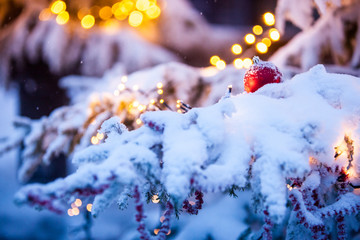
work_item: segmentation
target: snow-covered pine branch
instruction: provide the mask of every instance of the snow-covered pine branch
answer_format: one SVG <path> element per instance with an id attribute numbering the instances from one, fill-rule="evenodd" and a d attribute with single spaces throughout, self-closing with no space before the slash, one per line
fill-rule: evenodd
<path id="1" fill-rule="evenodd" d="M 276 13 L 277 19 L 277 26 L 283 34 L 285 30 L 285 21 L 288 20 L 303 30 L 298 34 L 283 47 L 278 50 L 271 58 L 271 61 L 285 69 L 288 68 L 290 72 L 295 72 L 291 67 L 297 68 L 300 72 L 308 69 L 318 63 L 334 64 L 346 66 L 354 69 L 356 75 L 360 75 L 360 31 L 358 30 L 360 25 L 360 15 L 359 11 L 360 5 L 360 0 L 338 1 L 322 0 L 316 1 L 308 0 L 304 1 L 282 0 L 278 2 Z M 313 7 L 315 4 L 319 10 L 321 16 L 317 19 L 313 18 Z"/>
<path id="2" fill-rule="evenodd" d="M 288 212 L 291 216 L 288 223 L 287 239 L 303 239 L 307 236 L 315 238 L 328 239 L 330 235 L 344 239 L 360 223 L 354 216 L 360 212 L 360 197 L 354 193 L 352 186 L 358 180 L 360 123 L 359 119 L 360 87 L 359 79 L 351 76 L 326 73 L 324 66 L 318 65 L 309 71 L 283 83 L 266 85 L 253 94 L 241 94 L 228 98 L 224 98 L 216 104 L 203 108 L 194 108 L 185 114 L 168 111 L 147 112 L 141 116 L 144 126 L 128 132 L 118 118 L 111 118 L 103 123 L 100 132 L 106 135 L 103 143 L 89 147 L 75 154 L 74 161 L 79 167 L 75 173 L 67 177 L 45 185 L 31 184 L 24 187 L 16 194 L 17 204 L 26 204 L 59 212 L 64 211 L 67 204 L 77 198 L 94 203 L 92 213 L 97 216 L 104 208 L 120 198 L 122 207 L 129 198 L 122 196 L 134 190 L 140 224 L 142 216 L 142 203 L 145 196 L 159 196 L 161 204 L 171 203 L 176 212 L 188 210 L 187 197 L 197 190 L 197 200 L 202 201 L 201 192 L 224 192 L 230 189 L 246 188 L 253 194 L 253 206 L 264 218 L 263 228 L 260 232 L 264 239 L 271 239 L 273 227 L 284 222 Z M 139 226 L 141 236 L 145 236 L 143 224 Z M 350 221 L 354 224 L 344 225 L 344 221 Z M 202 208 L 200 202 L 194 206 Z M 142 197 L 136 196 L 138 190 Z M 100 156 L 94 160 L 93 156 Z"/>
<path id="3" fill-rule="evenodd" d="M 65 154 L 68 158 L 74 152 L 93 144 L 97 144 L 102 141 L 104 135 L 97 132 L 104 121 L 111 117 L 116 116 L 130 129 L 138 128 L 142 124 L 138 116 L 145 111 L 151 111 L 164 110 L 170 107 L 175 111 L 178 99 L 193 106 L 205 106 L 213 103 L 219 99 L 227 85 L 233 85 L 236 93 L 242 91 L 243 87 L 241 80 L 243 72 L 232 68 L 219 72 L 213 76 L 207 76 L 208 69 L 193 68 L 179 63 L 170 63 L 147 70 L 136 72 L 126 77 L 122 65 L 118 65 L 106 73 L 103 78 L 72 76 L 67 77 L 61 80 L 61 85 L 68 89 L 73 105 L 57 108 L 47 117 L 43 117 L 39 120 L 28 120 L 28 124 L 19 126 L 20 130 L 14 141 L 9 141 L 8 146 L 4 150 L 22 142 L 24 148 L 22 155 L 22 163 L 19 169 L 18 177 L 20 181 L 25 182 L 29 180 L 40 164 L 49 164 L 58 154 Z M 19 133 L 23 137 L 23 141 L 19 141 Z M 94 160 L 99 156 L 93 156 Z"/>

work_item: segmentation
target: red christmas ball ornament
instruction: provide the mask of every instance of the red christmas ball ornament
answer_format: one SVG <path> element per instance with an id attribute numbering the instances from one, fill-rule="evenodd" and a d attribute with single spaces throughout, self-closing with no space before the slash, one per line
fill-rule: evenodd
<path id="1" fill-rule="evenodd" d="M 253 60 L 254 64 L 246 71 L 244 78 L 244 87 L 246 92 L 254 92 L 256 91 L 263 86 L 270 83 L 280 83 L 282 80 L 282 74 L 276 66 L 272 63 L 260 60 L 259 57 L 254 57 Z"/>

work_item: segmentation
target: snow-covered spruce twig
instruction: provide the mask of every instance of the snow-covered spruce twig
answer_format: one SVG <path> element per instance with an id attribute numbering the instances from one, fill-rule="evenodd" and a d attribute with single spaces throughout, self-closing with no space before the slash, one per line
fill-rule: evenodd
<path id="1" fill-rule="evenodd" d="M 75 154 L 74 161 L 82 160 L 77 172 L 67 177 L 45 185 L 31 184 L 24 187 L 16 194 L 17 204 L 28 204 L 52 210 L 61 210 L 64 203 L 71 198 L 79 197 L 87 201 L 94 201 L 94 215 L 98 214 L 103 208 L 120 197 L 126 201 L 122 196 L 122 192 L 142 185 L 141 193 L 151 193 L 156 191 L 158 196 L 168 196 L 159 199 L 164 204 L 170 200 L 176 209 L 182 209 L 184 200 L 195 190 L 205 192 L 225 192 L 234 187 L 249 189 L 253 196 L 253 207 L 265 217 L 263 238 L 271 239 L 272 227 L 284 223 L 287 213 L 291 212 L 286 234 L 288 239 L 296 239 L 314 236 L 324 238 L 334 234 L 340 237 L 344 236 L 341 216 L 350 217 L 359 213 L 360 197 L 354 193 L 346 182 L 356 182 L 359 170 L 359 150 L 360 123 L 359 119 L 360 87 L 359 79 L 351 76 L 326 73 L 324 66 L 318 65 L 309 71 L 283 83 L 266 85 L 255 93 L 228 97 L 209 107 L 192 109 L 185 114 L 166 111 L 144 113 L 141 118 L 144 126 L 136 130 L 119 132 L 109 130 L 104 143 L 89 147 Z M 120 125 L 118 117 L 104 122 L 103 126 Z M 355 217 L 350 219 L 357 223 L 348 227 L 347 232 L 351 235 L 352 227 L 359 224 Z M 92 161 L 94 155 L 103 156 L 96 161 Z M 336 146 L 337 157 L 333 157 Z M 293 207 L 286 204 L 291 200 Z M 334 227 L 338 220 L 339 225 Z"/>
<path id="2" fill-rule="evenodd" d="M 116 116 L 131 130 L 139 127 L 139 116 L 145 111 L 165 110 L 167 104 L 175 108 L 178 98 L 194 106 L 202 106 L 212 103 L 222 95 L 224 86 L 231 83 L 239 92 L 242 88 L 240 80 L 243 72 L 229 69 L 211 77 L 204 76 L 201 69 L 194 68 L 178 63 L 169 63 L 147 70 L 137 72 L 128 76 L 124 75 L 124 68 L 120 65 L 116 66 L 101 78 L 70 76 L 63 79 L 60 84 L 68 90 L 73 105 L 59 108 L 53 111 L 49 117 L 44 117 L 39 120 L 29 120 L 25 128 L 21 127 L 19 132 L 20 136 L 15 143 L 10 145 L 16 148 L 17 144 L 22 143 L 24 147 L 22 154 L 22 163 L 19 170 L 18 177 L 20 181 L 27 182 L 41 163 L 48 164 L 61 153 L 68 157 L 74 152 L 93 144 L 103 141 L 103 133 L 98 132 L 101 125 L 108 118 Z M 93 162 L 101 156 L 93 155 Z"/>

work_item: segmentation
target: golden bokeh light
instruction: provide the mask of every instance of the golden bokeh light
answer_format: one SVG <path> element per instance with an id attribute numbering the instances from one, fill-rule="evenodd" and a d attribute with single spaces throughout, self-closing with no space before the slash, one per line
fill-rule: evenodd
<path id="1" fill-rule="evenodd" d="M 242 69 L 244 66 L 243 60 L 239 58 L 238 58 L 236 59 L 235 59 L 233 63 L 235 68 L 240 69 Z"/>
<path id="2" fill-rule="evenodd" d="M 81 24 L 84 29 L 89 29 L 93 27 L 95 23 L 95 19 L 94 16 L 90 15 L 87 15 L 83 17 L 81 21 Z"/>
<path id="3" fill-rule="evenodd" d="M 121 78 L 121 82 L 124 83 L 126 83 L 128 79 L 128 77 L 126 76 L 122 76 Z"/>
<path id="4" fill-rule="evenodd" d="M 274 14 L 273 14 L 269 12 L 268 12 L 264 14 L 263 17 L 265 24 L 269 26 L 273 26 L 275 23 L 275 18 Z"/>
<path id="5" fill-rule="evenodd" d="M 263 28 L 259 25 L 255 25 L 253 28 L 253 33 L 256 35 L 261 35 L 263 32 Z"/>
<path id="6" fill-rule="evenodd" d="M 150 1 L 148 0 L 137 0 L 136 3 L 136 8 L 141 11 L 146 11 L 150 6 Z"/>
<path id="7" fill-rule="evenodd" d="M 74 203 L 76 207 L 81 207 L 82 206 L 82 202 L 81 199 L 76 199 Z"/>
<path id="8" fill-rule="evenodd" d="M 246 58 L 243 60 L 244 68 L 250 68 L 250 67 L 253 63 L 251 59 L 250 58 Z"/>
<path id="9" fill-rule="evenodd" d="M 250 33 L 250 34 L 245 35 L 245 39 L 244 37 L 246 43 L 249 44 L 251 44 L 255 43 L 256 39 L 256 37 L 254 35 Z"/>
<path id="10" fill-rule="evenodd" d="M 72 209 L 68 209 L 67 214 L 68 212 L 68 215 L 72 217 L 73 215 L 74 217 L 73 211 L 72 213 Z"/>
<path id="11" fill-rule="evenodd" d="M 118 86 L 118 90 L 121 91 L 125 90 L 126 87 L 125 84 L 121 83 L 123 84 L 119 84 Z"/>
<path id="12" fill-rule="evenodd" d="M 42 21 L 46 21 L 50 19 L 52 15 L 52 13 L 50 9 L 48 8 L 46 8 L 42 10 L 39 15 L 39 20 Z"/>
<path id="13" fill-rule="evenodd" d="M 106 6 L 102 8 L 101 8 L 99 12 L 99 17 L 103 20 L 107 20 L 111 18 L 112 16 L 112 11 L 111 7 L 107 6 Z"/>
<path id="14" fill-rule="evenodd" d="M 157 5 L 153 4 L 153 5 L 149 7 L 146 11 L 146 15 L 151 19 L 155 19 L 159 17 L 161 13 L 161 10 Z"/>
<path id="15" fill-rule="evenodd" d="M 271 45 L 272 44 L 270 39 L 268 38 L 263 38 L 261 41 L 265 44 L 266 44 L 267 47 L 270 47 Z"/>
<path id="16" fill-rule="evenodd" d="M 80 211 L 79 208 L 75 207 L 77 208 L 73 208 L 72 211 L 73 215 L 75 216 L 79 215 Z"/>
<path id="17" fill-rule="evenodd" d="M 136 122 L 139 126 L 140 125 L 142 124 L 142 120 L 141 119 L 137 119 Z"/>
<path id="18" fill-rule="evenodd" d="M 231 49 L 233 53 L 233 54 L 238 55 L 242 53 L 242 47 L 238 44 L 234 44 Z"/>
<path id="19" fill-rule="evenodd" d="M 216 68 L 220 70 L 222 70 L 226 68 L 226 62 L 222 60 L 219 60 L 216 64 Z"/>
<path id="20" fill-rule="evenodd" d="M 99 143 L 99 139 L 95 136 L 94 135 L 91 139 L 91 143 L 94 145 L 100 144 Z"/>
<path id="21" fill-rule="evenodd" d="M 139 27 L 143 21 L 143 14 L 141 12 L 137 11 L 133 11 L 129 16 L 129 17 L 128 21 L 130 26 L 135 27 Z"/>
<path id="22" fill-rule="evenodd" d="M 135 85 L 131 88 L 135 91 L 138 91 L 139 89 L 139 85 Z"/>
<path id="23" fill-rule="evenodd" d="M 265 43 L 261 42 L 260 42 L 256 44 L 256 50 L 260 53 L 265 54 L 263 53 L 267 53 L 268 49 L 267 45 Z"/>
<path id="24" fill-rule="evenodd" d="M 87 204 L 86 208 L 87 210 L 87 211 L 91 212 L 92 210 L 92 204 Z"/>
<path id="25" fill-rule="evenodd" d="M 55 1 L 51 6 L 51 12 L 55 14 L 58 14 L 66 10 L 66 3 L 63 1 Z"/>
<path id="26" fill-rule="evenodd" d="M 163 86 L 164 85 L 160 82 L 157 83 L 157 88 L 162 88 Z"/>
<path id="27" fill-rule="evenodd" d="M 96 137 L 100 140 L 104 139 L 104 134 L 102 133 L 97 133 Z"/>
<path id="28" fill-rule="evenodd" d="M 278 30 L 274 28 L 273 28 L 269 30 L 269 35 L 271 39 L 271 40 L 276 41 L 280 40 L 280 34 Z"/>
<path id="29" fill-rule="evenodd" d="M 210 63 L 215 66 L 216 66 L 216 63 L 221 60 L 220 57 L 215 55 L 216 56 L 212 56 L 210 59 Z"/>
<path id="30" fill-rule="evenodd" d="M 82 8 L 77 12 L 77 16 L 79 20 L 83 19 L 83 17 L 87 15 L 88 13 L 89 15 L 89 10 L 86 8 Z"/>
<path id="31" fill-rule="evenodd" d="M 63 25 L 67 23 L 69 21 L 70 17 L 68 12 L 66 11 L 62 11 L 64 12 L 59 13 L 57 17 L 56 16 L 56 21 L 59 25 Z"/>

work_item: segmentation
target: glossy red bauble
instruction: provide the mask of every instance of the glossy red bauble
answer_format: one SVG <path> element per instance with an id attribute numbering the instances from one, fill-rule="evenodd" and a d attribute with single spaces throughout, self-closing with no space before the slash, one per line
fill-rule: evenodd
<path id="1" fill-rule="evenodd" d="M 276 66 L 272 63 L 264 61 L 259 60 L 259 58 L 255 57 L 254 56 L 253 62 L 254 60 L 254 64 L 246 71 L 244 78 L 244 88 L 246 92 L 254 92 L 263 86 L 269 83 L 278 83 L 282 81 L 282 74 Z"/>

